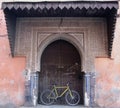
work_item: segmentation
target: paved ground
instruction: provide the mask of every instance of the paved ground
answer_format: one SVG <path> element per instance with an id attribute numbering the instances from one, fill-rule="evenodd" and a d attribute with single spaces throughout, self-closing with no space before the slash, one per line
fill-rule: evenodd
<path id="1" fill-rule="evenodd" d="M 48 106 L 42 105 L 38 105 L 35 107 L 19 107 L 22 108 L 101 108 L 99 107 L 87 107 L 79 105 L 77 106 L 71 106 L 65 105 L 67 106 L 63 105 L 52 105 Z"/>
<path id="2" fill-rule="evenodd" d="M 52 105 L 48 106 L 42 105 L 38 105 L 35 107 L 19 107 L 22 108 L 89 108 L 91 107 L 78 106 L 69 106 L 65 105 L 67 106 L 59 105 Z"/>
<path id="3" fill-rule="evenodd" d="M 47 106 L 43 105 L 38 105 L 34 107 L 29 107 L 31 106 L 27 107 L 24 106 L 18 107 L 13 104 L 9 103 L 5 105 L 0 105 L 0 108 L 99 108 L 97 107 L 88 107 L 77 105 L 79 106 L 75 106 L 61 105 L 51 105 Z"/>

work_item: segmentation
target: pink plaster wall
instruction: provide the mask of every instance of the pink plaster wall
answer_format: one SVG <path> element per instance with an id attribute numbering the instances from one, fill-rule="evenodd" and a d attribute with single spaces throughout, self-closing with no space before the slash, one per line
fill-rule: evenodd
<path id="1" fill-rule="evenodd" d="M 24 101 L 24 78 L 23 71 L 25 67 L 26 60 L 25 57 L 16 57 L 12 58 L 10 53 L 10 48 L 7 34 L 5 22 L 4 15 L 2 10 L 0 10 L 0 104 L 4 104 L 10 102 L 11 102 L 18 105 L 22 105 Z M 114 52 L 116 51 L 117 53 L 113 53 L 115 60 L 114 60 L 107 58 L 96 58 L 95 61 L 96 77 L 95 96 L 95 102 L 100 106 L 108 108 L 120 108 L 120 62 L 115 62 L 116 60 L 120 61 L 120 59 L 115 59 L 117 57 L 120 55 L 120 54 L 119 52 L 118 54 L 119 49 L 116 49 L 120 46 L 116 44 L 113 45 L 116 46 L 113 50 Z M 118 42 L 119 43 L 120 43 L 120 41 Z M 116 40 L 118 41 L 118 39 Z"/>
<path id="2" fill-rule="evenodd" d="M 96 85 L 95 92 L 96 100 L 95 100 L 98 105 L 103 107 L 110 108 L 120 108 L 120 63 L 118 64 L 114 62 L 114 60 L 107 58 L 96 58 L 95 60 L 96 76 Z"/>
<path id="3" fill-rule="evenodd" d="M 25 63 L 26 61 L 25 57 L 11 57 L 10 47 L 9 45 L 8 36 L 7 34 L 5 21 L 3 12 L 4 11 L 0 10 L 0 104 L 13 103 L 19 105 L 23 104 L 24 98 L 24 78 L 23 71 L 25 67 Z"/>

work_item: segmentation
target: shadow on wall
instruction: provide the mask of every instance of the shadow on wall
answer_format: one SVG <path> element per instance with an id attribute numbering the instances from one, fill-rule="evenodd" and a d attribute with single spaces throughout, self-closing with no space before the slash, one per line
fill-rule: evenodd
<path id="1" fill-rule="evenodd" d="M 23 57 L 13 57 L 13 59 L 10 55 L 11 51 L 10 53 L 10 48 L 8 39 L 6 27 L 4 15 L 2 10 L 0 10 L 0 105 L 6 105 L 4 106 L 9 105 L 6 103 L 13 103 L 17 105 L 19 105 L 23 104 L 24 99 L 23 95 L 24 97 L 24 80 L 23 71 L 25 67 L 25 61 L 26 63 L 25 59 L 27 58 Z M 7 108 L 12 108 L 10 107 L 4 107 Z M 2 108 L 2 106 L 0 106 L 0 108 Z"/>

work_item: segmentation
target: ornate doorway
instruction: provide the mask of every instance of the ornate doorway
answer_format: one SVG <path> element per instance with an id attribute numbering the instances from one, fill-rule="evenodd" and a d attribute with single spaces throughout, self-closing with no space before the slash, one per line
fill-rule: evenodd
<path id="1" fill-rule="evenodd" d="M 70 43 L 66 41 L 62 40 L 57 40 L 47 46 L 44 51 L 41 58 L 41 70 L 39 78 L 39 95 L 40 97 L 40 93 L 46 89 L 51 88 L 53 84 L 60 85 L 58 86 L 62 85 L 62 86 L 67 84 L 68 82 L 71 88 L 72 89 L 78 91 L 80 95 L 81 99 L 80 103 L 78 104 L 84 104 L 84 98 L 83 93 L 84 95 L 83 88 L 83 75 L 81 71 L 81 59 L 79 54 L 76 48 Z M 59 99 L 58 99 L 56 103 L 54 104 L 65 104 L 64 97 Z M 38 102 L 41 103 L 39 98 Z"/>

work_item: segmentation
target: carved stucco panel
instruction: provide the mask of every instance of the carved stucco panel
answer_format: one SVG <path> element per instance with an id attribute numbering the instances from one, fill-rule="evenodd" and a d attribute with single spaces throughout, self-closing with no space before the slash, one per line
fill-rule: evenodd
<path id="1" fill-rule="evenodd" d="M 81 44 L 84 48 L 84 33 L 69 33 L 76 38 Z"/>
<path id="2" fill-rule="evenodd" d="M 54 36 L 57 34 L 68 34 L 71 36 L 67 36 L 67 40 L 74 45 L 76 45 L 79 47 L 81 46 L 84 54 L 84 71 L 88 72 L 95 71 L 94 68 L 94 58 L 100 56 L 107 57 L 108 55 L 107 47 L 108 47 L 107 43 L 106 22 L 104 18 L 68 18 L 63 19 L 63 21 L 61 27 L 57 26 L 60 24 L 60 19 L 58 18 L 49 18 L 51 19 L 45 18 L 40 18 L 36 19 L 32 18 L 20 18 L 19 20 L 18 18 L 17 24 L 15 50 L 15 54 L 16 56 L 23 55 L 27 57 L 27 68 L 31 68 L 32 71 L 35 71 L 40 69 L 38 68 L 40 65 L 38 61 L 39 57 L 39 51 L 38 51 L 40 44 L 45 44 L 43 43 L 46 38 Z M 81 44 L 79 45 L 78 45 L 71 41 L 73 39 L 77 40 L 76 43 Z M 63 39 L 66 39 L 66 36 L 62 36 Z M 48 44 L 47 44 L 45 45 L 50 45 Z"/>
<path id="3" fill-rule="evenodd" d="M 15 56 L 26 56 L 26 61 L 28 61 L 30 62 L 27 62 L 26 67 L 27 69 L 32 70 L 30 69 L 31 67 L 31 61 L 32 63 L 31 59 L 32 53 L 31 54 L 32 50 L 32 47 L 31 49 L 32 45 L 32 39 L 33 41 L 32 36 L 32 32 L 31 27 L 28 23 L 22 22 L 17 21 L 16 35 L 15 46 L 15 54 L 14 52 Z"/>
<path id="4" fill-rule="evenodd" d="M 38 32 L 37 35 L 38 39 L 37 40 L 37 44 L 38 42 L 37 46 L 39 46 L 43 41 L 44 40 L 49 36 L 52 34 L 48 33 L 42 33 Z"/>
<path id="5" fill-rule="evenodd" d="M 38 54 L 39 50 L 38 52 L 38 47 L 39 47 L 41 43 L 42 45 L 42 41 L 43 43 L 45 39 L 49 36 L 50 36 L 50 33 L 44 33 L 36 32 L 36 42 L 37 42 L 36 46 L 36 50 L 35 53 L 36 51 L 35 56 L 35 60 L 33 61 L 37 62 L 35 64 L 35 69 L 36 71 L 40 71 L 39 66 L 40 68 L 40 64 L 38 64 L 37 60 L 38 62 L 38 58 L 40 62 L 40 58 L 38 56 L 39 52 Z"/>

